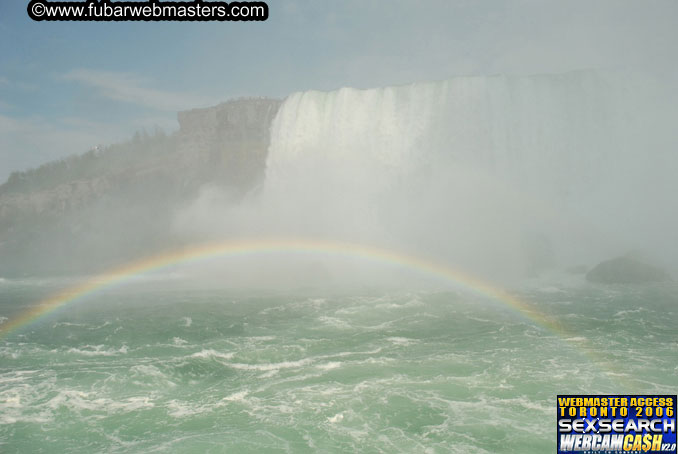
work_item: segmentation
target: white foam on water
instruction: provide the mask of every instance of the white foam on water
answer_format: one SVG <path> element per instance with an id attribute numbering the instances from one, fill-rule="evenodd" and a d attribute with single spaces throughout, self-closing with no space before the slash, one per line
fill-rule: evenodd
<path id="1" fill-rule="evenodd" d="M 230 360 L 235 356 L 235 352 L 221 352 L 211 349 L 204 349 L 199 352 L 194 353 L 190 355 L 191 358 L 212 359 Z"/>
<path id="2" fill-rule="evenodd" d="M 150 377 L 164 381 L 164 384 L 168 386 L 176 386 L 176 384 L 169 379 L 169 377 L 158 368 L 156 366 L 148 364 L 139 364 L 131 367 L 130 371 L 132 374 L 132 376 L 143 376 L 146 380 Z"/>
<path id="3" fill-rule="evenodd" d="M 352 329 L 351 324 L 346 321 L 336 317 L 328 316 L 320 316 L 317 320 L 324 325 L 334 328 L 343 330 L 346 329 Z"/>
<path id="4" fill-rule="evenodd" d="M 525 408 L 532 410 L 538 411 L 547 416 L 551 416 L 553 412 L 553 404 L 550 402 L 544 402 L 532 400 L 525 397 L 517 399 L 518 403 Z"/>
<path id="5" fill-rule="evenodd" d="M 413 339 L 402 337 L 390 337 L 386 339 L 386 340 L 394 344 L 395 345 L 403 346 L 407 346 L 418 343 L 419 341 L 415 339 Z"/>
<path id="6" fill-rule="evenodd" d="M 184 402 L 173 399 L 167 402 L 165 406 L 167 408 L 169 416 L 179 419 L 201 414 L 212 412 L 214 410 L 214 406 L 210 405 L 193 405 L 188 402 Z"/>
<path id="7" fill-rule="evenodd" d="M 335 353 L 324 355 L 317 356 L 316 358 L 321 359 L 327 359 L 340 357 L 344 357 L 358 355 L 375 355 L 380 353 L 383 349 L 382 347 L 378 347 L 371 350 L 363 351 L 348 351 Z"/>
<path id="8" fill-rule="evenodd" d="M 247 390 L 243 390 L 238 392 L 233 393 L 223 398 L 222 397 L 222 401 L 229 402 L 245 402 L 246 400 L 245 398 L 249 395 L 249 391 Z"/>
<path id="9" fill-rule="evenodd" d="M 634 314 L 642 312 L 646 310 L 645 308 L 640 307 L 636 309 L 624 310 L 616 312 L 613 316 L 616 317 L 622 317 L 629 314 Z"/>
<path id="10" fill-rule="evenodd" d="M 0 374 L 0 385 L 12 383 L 23 383 L 31 379 L 31 375 L 41 373 L 37 370 L 18 370 L 16 371 L 12 371 Z"/>
<path id="11" fill-rule="evenodd" d="M 52 415 L 44 412 L 29 414 L 25 414 L 18 412 L 12 412 L 0 406 L 1 411 L 0 414 L 0 425 L 7 425 L 19 423 L 25 423 L 42 424 L 52 422 L 54 419 Z"/>
<path id="12" fill-rule="evenodd" d="M 112 322 L 108 320 L 103 323 L 103 324 L 92 327 L 88 327 L 89 330 L 97 330 L 103 328 L 112 324 Z"/>
<path id="13" fill-rule="evenodd" d="M 228 366 L 238 370 L 259 371 L 271 371 L 283 369 L 300 368 L 308 365 L 313 361 L 310 359 L 302 359 L 295 361 L 286 361 L 275 363 L 256 364 L 234 363 L 228 363 Z"/>
<path id="14" fill-rule="evenodd" d="M 117 400 L 107 397 L 101 397 L 101 392 L 89 391 L 90 392 L 72 389 L 65 389 L 58 392 L 59 393 L 46 403 L 46 406 L 54 410 L 64 407 L 76 412 L 80 412 L 84 410 L 95 412 L 98 419 L 114 413 L 125 413 L 137 411 L 143 409 L 153 408 L 155 405 L 148 396 L 140 396 Z"/>
<path id="15" fill-rule="evenodd" d="M 274 369 L 263 373 L 258 376 L 260 379 L 264 379 L 274 377 L 274 376 L 279 374 L 280 370 L 278 369 Z"/>
<path id="16" fill-rule="evenodd" d="M 340 368 L 342 366 L 342 362 L 336 361 L 326 363 L 315 366 L 319 369 L 324 370 L 331 370 Z"/>
<path id="17" fill-rule="evenodd" d="M 248 340 L 252 340 L 256 342 L 266 342 L 276 340 L 276 336 L 272 336 L 268 335 L 270 336 L 252 336 L 247 338 Z"/>
<path id="18" fill-rule="evenodd" d="M 7 358 L 13 359 L 17 359 L 21 356 L 21 352 L 15 348 L 13 347 L 4 347 L 0 348 L 0 356 Z"/>
<path id="19" fill-rule="evenodd" d="M 86 345 L 81 348 L 71 348 L 67 350 L 67 353 L 71 353 L 86 356 L 116 356 L 122 354 L 126 354 L 128 351 L 128 347 L 125 345 L 117 349 L 111 348 L 107 348 L 103 345 Z"/>
<path id="20" fill-rule="evenodd" d="M 375 307 L 381 309 L 400 309 L 417 307 L 421 307 L 427 305 L 423 301 L 418 298 L 413 298 L 401 303 L 397 302 L 389 302 L 377 304 Z"/>
<path id="21" fill-rule="evenodd" d="M 62 326 L 85 327 L 88 325 L 82 323 L 66 322 L 55 322 L 52 326 L 52 328 L 56 328 Z"/>
<path id="22" fill-rule="evenodd" d="M 344 418 L 344 417 L 343 413 L 337 413 L 337 414 L 327 419 L 328 422 L 333 424 L 341 422 Z"/>
<path id="23" fill-rule="evenodd" d="M 14 395 L 12 396 L 8 396 L 3 399 L 1 409 L 5 410 L 9 408 L 20 408 L 22 407 L 20 395 Z"/>
<path id="24" fill-rule="evenodd" d="M 297 301 L 287 305 L 289 308 L 296 309 L 311 309 L 316 311 L 323 308 L 328 304 L 328 300 L 324 298 L 309 298 L 301 301 Z"/>
<path id="25" fill-rule="evenodd" d="M 176 346 L 180 346 L 184 345 L 188 343 L 189 342 L 179 337 L 173 337 L 173 344 Z"/>

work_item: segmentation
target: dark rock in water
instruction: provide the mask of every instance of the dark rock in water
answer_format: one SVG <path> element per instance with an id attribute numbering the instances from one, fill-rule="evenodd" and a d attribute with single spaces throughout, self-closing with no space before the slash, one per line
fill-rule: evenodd
<path id="1" fill-rule="evenodd" d="M 630 255 L 628 255 L 601 262 L 586 274 L 587 280 L 591 282 L 604 283 L 621 283 L 632 284 L 669 281 L 672 279 L 665 270 L 645 263 Z"/>

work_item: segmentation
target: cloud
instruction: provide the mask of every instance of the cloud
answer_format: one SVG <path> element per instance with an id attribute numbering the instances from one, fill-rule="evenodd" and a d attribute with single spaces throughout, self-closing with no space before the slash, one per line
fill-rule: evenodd
<path id="1" fill-rule="evenodd" d="M 63 75 L 63 79 L 76 82 L 93 89 L 101 96 L 115 101 L 133 104 L 159 111 L 171 112 L 203 106 L 207 106 L 215 103 L 212 98 L 189 93 L 163 91 L 152 87 L 152 82 L 130 73 L 85 69 L 81 68 L 72 70 Z"/>
<path id="2" fill-rule="evenodd" d="M 37 91 L 39 87 L 37 85 L 25 82 L 26 81 L 10 80 L 9 78 L 0 76 L 0 89 L 20 91 L 27 92 L 33 92 Z"/>
<path id="3" fill-rule="evenodd" d="M 86 99 L 78 98 L 78 109 L 69 108 L 68 104 L 61 106 L 61 115 L 54 115 L 49 112 L 31 114 L 22 112 L 0 98 L 0 183 L 4 182 L 12 171 L 28 169 L 69 155 L 83 153 L 95 146 L 115 143 L 128 139 L 134 131 L 144 128 L 152 130 L 156 125 L 168 132 L 176 128 L 176 112 L 180 110 L 215 104 L 214 99 L 189 93 L 169 92 L 153 88 L 151 82 L 129 73 L 102 71 L 87 69 L 75 69 L 58 77 L 58 80 L 74 82 L 86 89 L 94 91 Z M 110 105 L 106 106 L 104 99 L 131 105 L 132 109 L 117 110 Z M 17 83 L 0 76 L 0 87 L 16 87 Z M 95 113 L 102 110 L 108 114 L 100 115 Z M 90 106 L 97 106 L 93 115 Z M 66 112 L 72 112 L 72 116 L 62 115 Z M 87 107 L 90 111 L 83 111 L 82 107 Z"/>

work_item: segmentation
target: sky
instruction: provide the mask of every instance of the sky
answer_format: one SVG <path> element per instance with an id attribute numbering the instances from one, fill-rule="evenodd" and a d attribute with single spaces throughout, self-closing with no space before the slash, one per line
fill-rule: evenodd
<path id="1" fill-rule="evenodd" d="M 264 22 L 33 22 L 26 13 L 27 0 L 0 0 L 0 182 L 12 172 L 38 166 L 51 160 L 130 138 L 136 130 L 161 128 L 168 132 L 177 130 L 176 111 L 214 105 L 234 97 L 249 96 L 284 97 L 292 92 L 312 89 L 329 90 L 347 86 L 365 88 L 441 79 L 464 75 L 555 73 L 583 69 L 641 68 L 656 71 L 673 71 L 678 50 L 678 2 L 671 0 L 626 1 L 532 0 L 497 1 L 467 0 L 397 0 L 367 1 L 269 0 L 269 19 Z"/>

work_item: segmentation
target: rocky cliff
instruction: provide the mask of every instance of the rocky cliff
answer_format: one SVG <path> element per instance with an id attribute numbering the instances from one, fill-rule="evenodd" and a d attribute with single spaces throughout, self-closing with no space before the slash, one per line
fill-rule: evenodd
<path id="1" fill-rule="evenodd" d="M 268 147 L 270 125 L 280 106 L 281 101 L 262 98 L 256 99 L 249 98 L 230 101 L 213 107 L 180 112 L 178 118 L 180 127 L 178 135 L 178 145 L 180 153 L 201 160 L 196 166 L 210 170 L 204 178 L 209 181 L 216 181 L 241 190 L 247 190 L 263 178 Z"/>
<path id="2" fill-rule="evenodd" d="M 272 99 L 237 99 L 208 108 L 179 112 L 178 117 L 180 129 L 172 135 L 139 133 L 129 141 L 43 165 L 39 168 L 12 174 L 6 183 L 0 186 L 0 276 L 47 274 L 51 275 L 89 272 L 168 247 L 183 240 L 173 234 L 171 226 L 174 211 L 192 200 L 204 185 L 218 186 L 238 197 L 253 189 L 263 178 L 268 147 L 270 125 L 280 105 L 280 101 Z"/>

